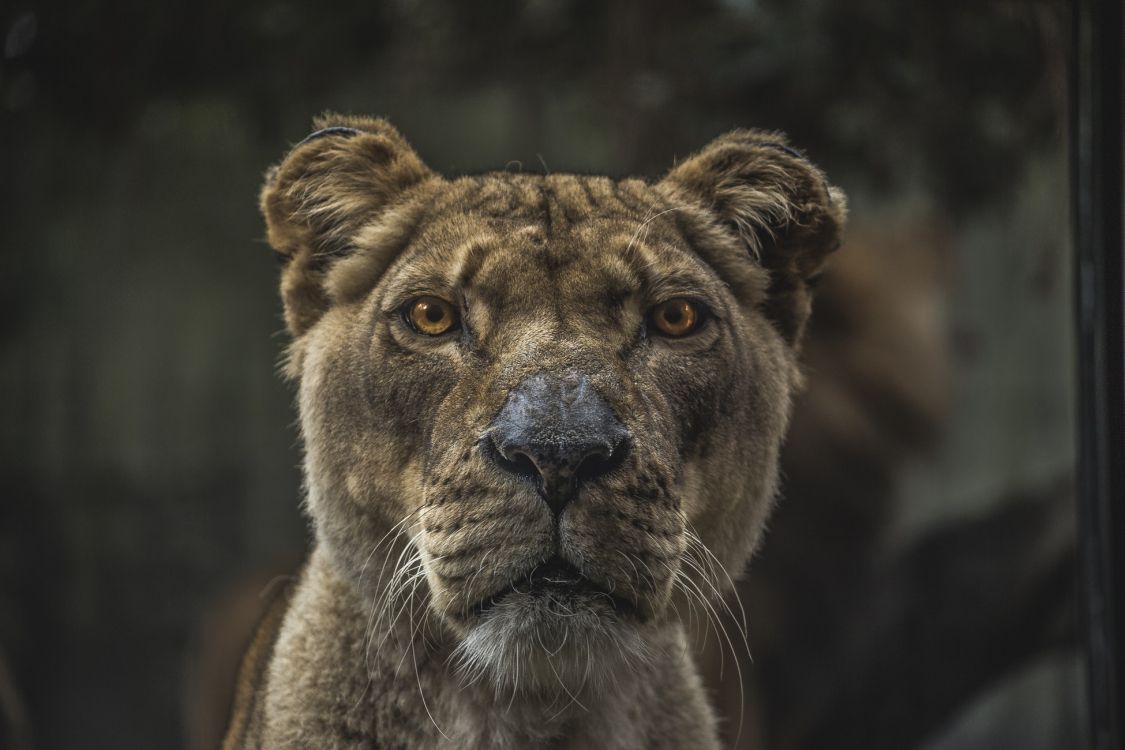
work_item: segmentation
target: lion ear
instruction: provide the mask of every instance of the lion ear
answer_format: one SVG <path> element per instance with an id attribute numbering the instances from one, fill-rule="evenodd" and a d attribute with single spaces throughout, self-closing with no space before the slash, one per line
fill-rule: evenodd
<path id="1" fill-rule="evenodd" d="M 294 336 L 307 330 L 328 307 L 329 299 L 324 287 L 325 275 L 332 264 L 352 251 L 354 238 L 360 229 L 380 220 L 410 189 L 434 176 L 404 139 L 389 123 L 382 119 L 326 115 L 314 120 L 316 131 L 294 146 L 280 164 L 268 170 L 260 197 L 260 207 L 267 226 L 267 238 L 284 267 L 281 284 L 287 324 Z"/>
<path id="2" fill-rule="evenodd" d="M 811 286 L 829 254 L 839 246 L 846 221 L 846 200 L 842 190 L 829 186 L 822 172 L 785 142 L 784 135 L 742 129 L 720 137 L 670 171 L 659 186 L 676 202 L 693 201 L 702 207 L 744 246 L 747 255 L 771 274 L 765 311 L 788 342 L 798 342 L 811 308 Z"/>

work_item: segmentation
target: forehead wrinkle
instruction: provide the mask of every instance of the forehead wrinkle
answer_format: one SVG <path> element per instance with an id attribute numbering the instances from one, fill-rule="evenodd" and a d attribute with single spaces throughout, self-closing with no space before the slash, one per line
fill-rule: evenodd
<path id="1" fill-rule="evenodd" d="M 490 322 L 515 316 L 525 319 L 536 317 L 557 320 L 559 311 L 561 278 L 550 271 L 549 265 L 539 251 L 543 248 L 522 246 L 527 240 L 514 233 L 510 243 L 498 240 L 475 253 L 475 267 L 471 275 L 461 275 L 462 290 L 471 307 L 483 308 Z"/>
<path id="2" fill-rule="evenodd" d="M 389 298 L 400 297 L 407 293 L 441 292 L 453 302 L 464 287 L 462 276 L 474 273 L 481 260 L 499 244 L 497 236 L 486 227 L 475 225 L 471 218 L 461 215 L 433 222 L 420 236 L 413 248 L 403 255 L 398 267 L 390 278 L 385 296 Z"/>
<path id="3" fill-rule="evenodd" d="M 500 246 L 500 238 L 491 232 L 487 232 L 462 244 L 457 261 L 457 271 L 454 275 L 456 288 L 463 290 L 470 288 L 475 278 L 493 251 Z"/>
<path id="4" fill-rule="evenodd" d="M 662 244 L 660 248 L 647 242 L 631 242 L 624 254 L 625 259 L 641 279 L 645 293 L 652 296 L 695 293 L 711 297 L 716 296 L 716 287 L 722 287 L 722 282 L 712 268 L 692 254 Z"/>
<path id="5" fill-rule="evenodd" d="M 404 296 L 410 294 L 437 293 L 450 298 L 455 296 L 456 288 L 449 273 L 450 264 L 449 257 L 452 251 L 446 248 L 441 248 L 435 251 L 422 252 L 412 256 L 410 263 L 400 266 L 389 279 L 382 297 L 389 302 L 398 302 Z"/>

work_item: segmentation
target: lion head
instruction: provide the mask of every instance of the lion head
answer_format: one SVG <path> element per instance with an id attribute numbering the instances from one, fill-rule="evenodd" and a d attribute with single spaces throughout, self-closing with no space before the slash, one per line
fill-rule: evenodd
<path id="1" fill-rule="evenodd" d="M 282 291 L 292 342 L 287 370 L 298 383 L 308 497 L 317 543 L 344 577 L 377 603 L 410 592 L 468 669 L 502 684 L 602 684 L 624 660 L 650 657 L 650 636 L 676 619 L 680 600 L 707 598 L 740 571 L 758 540 L 776 490 L 778 454 L 799 375 L 795 353 L 810 306 L 810 284 L 839 239 L 845 216 L 844 196 L 778 134 L 741 130 L 722 136 L 655 183 L 586 176 L 497 173 L 446 180 L 428 169 L 400 135 L 384 120 L 329 116 L 267 176 L 261 200 L 270 242 L 283 262 Z"/>

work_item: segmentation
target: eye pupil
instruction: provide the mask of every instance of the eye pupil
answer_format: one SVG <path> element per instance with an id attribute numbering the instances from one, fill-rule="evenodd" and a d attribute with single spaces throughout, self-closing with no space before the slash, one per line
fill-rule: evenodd
<path id="1" fill-rule="evenodd" d="M 440 298 L 427 296 L 416 299 L 407 306 L 404 316 L 415 331 L 426 335 L 435 336 L 443 334 L 455 328 L 458 323 L 458 317 L 455 308 L 448 302 Z"/>
<path id="2" fill-rule="evenodd" d="M 688 335 L 697 329 L 702 319 L 701 312 L 697 306 L 689 300 L 680 298 L 667 301 L 653 309 L 650 320 L 657 330 L 667 336 L 674 337 L 680 337 Z"/>

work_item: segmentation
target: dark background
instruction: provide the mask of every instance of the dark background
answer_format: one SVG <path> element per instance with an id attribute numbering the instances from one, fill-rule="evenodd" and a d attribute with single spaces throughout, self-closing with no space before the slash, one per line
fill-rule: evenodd
<path id="1" fill-rule="evenodd" d="M 451 174 L 498 168 L 655 175 L 727 128 L 749 126 L 781 129 L 850 194 L 856 231 L 891 224 L 942 246 L 945 291 L 938 312 L 949 346 L 950 390 L 939 439 L 896 472 L 891 548 L 900 548 L 945 523 L 986 513 L 1002 498 L 1068 482 L 1074 461 L 1066 120 L 1067 9 L 1061 0 L 955 0 L 939 3 L 730 0 L 694 3 L 578 0 L 341 2 L 329 7 L 283 2 L 6 2 L 0 13 L 0 522 L 0 650 L 37 747 L 179 747 L 187 743 L 203 621 L 228 590 L 247 576 L 297 557 L 308 535 L 299 511 L 300 479 L 292 394 L 274 372 L 284 343 L 274 266 L 255 206 L 261 175 L 324 109 L 387 115 L 433 168 Z M 926 740 L 926 748 L 1074 748 L 1082 738 L 1082 670 L 1074 651 L 1063 648 L 997 675 Z"/>

